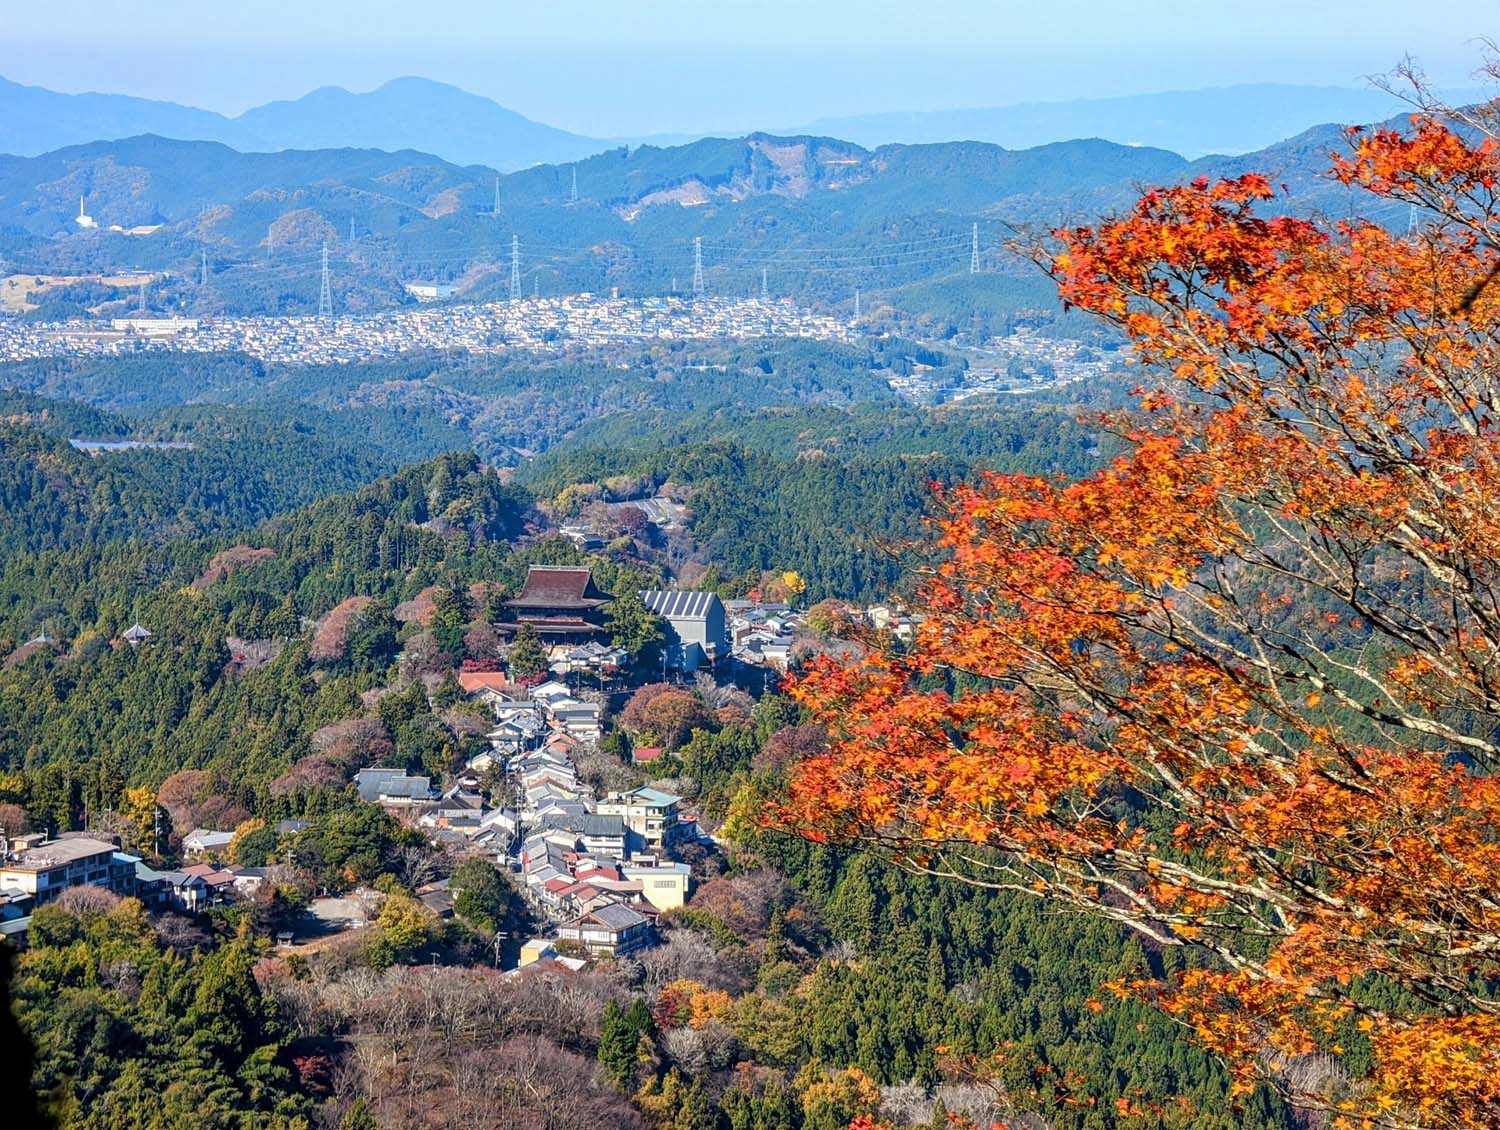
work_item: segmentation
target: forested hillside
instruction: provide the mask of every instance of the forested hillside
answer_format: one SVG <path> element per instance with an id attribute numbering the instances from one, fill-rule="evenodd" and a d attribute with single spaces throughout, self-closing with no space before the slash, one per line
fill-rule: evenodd
<path id="1" fill-rule="evenodd" d="M 131 536 L 156 541 L 216 534 L 244 528 L 328 494 L 350 490 L 394 468 L 400 461 L 383 448 L 378 427 L 358 440 L 338 430 L 330 416 L 313 412 L 279 414 L 270 409 L 230 412 L 190 409 L 161 414 L 144 427 L 136 420 L 33 397 L 15 397 L 0 393 L 0 503 L 7 519 L 0 530 L 0 559 L 20 550 L 44 550 Z M 90 455 L 68 441 L 80 436 L 93 441 L 162 443 L 174 446 L 105 448 Z M 430 455 L 411 432 L 404 430 L 393 446 Z"/>
<path id="2" fill-rule="evenodd" d="M 1033 1112 L 1055 1130 L 1107 1127 L 1120 1099 L 1147 1111 L 1139 1126 L 1289 1128 L 1287 1114 L 1264 1094 L 1231 1108 L 1226 1075 L 1141 1005 L 1096 1001 L 1096 984 L 1159 961 L 1113 929 L 1050 916 L 1025 897 L 980 894 L 731 822 L 736 854 L 711 864 L 691 906 L 664 919 L 665 946 L 565 985 L 535 979 L 508 984 L 474 967 L 490 960 L 475 918 L 438 922 L 405 894 L 425 872 L 423 839 L 350 794 L 347 774 L 369 760 L 445 775 L 482 744 L 483 722 L 454 701 L 445 609 L 457 609 L 461 654 L 482 654 L 496 595 L 517 590 L 527 562 L 579 561 L 578 551 L 551 541 L 521 548 L 530 498 L 466 456 L 449 456 L 263 522 L 241 541 L 102 539 L 11 555 L 0 571 L 0 634 L 20 642 L 41 622 L 59 642 L 0 667 L 0 798 L 48 829 L 112 826 L 149 847 L 139 791 L 171 815 L 169 827 L 246 822 L 240 859 L 296 859 L 275 899 L 214 915 L 207 930 L 168 914 L 149 923 L 126 903 L 69 899 L 38 914 L 18 985 L 18 1014 L 39 1042 L 38 1086 L 67 1126 L 100 1126 L 88 1110 L 130 1111 L 144 1125 L 172 1126 L 177 1109 L 213 1109 L 222 1125 L 300 1127 L 313 1115 L 349 1125 L 441 1125 L 468 1109 L 528 1111 L 508 1085 L 526 1070 L 528 1094 L 547 1094 L 559 1126 L 636 1125 L 834 1130 L 877 1108 L 928 1125 L 938 1104 L 974 1114 Z M 930 458 L 902 477 L 898 450 L 983 424 L 911 416 L 900 424 L 872 410 L 867 418 L 811 413 L 803 430 L 876 438 L 890 453 L 847 468 L 857 479 L 843 502 L 816 484 L 838 479 L 821 460 L 765 461 L 754 446 L 668 448 L 659 469 L 682 480 L 699 475 L 708 537 L 793 548 L 831 514 L 854 521 L 858 496 L 891 513 L 918 506 Z M 720 688 L 660 768 L 719 816 L 780 792 L 788 753 L 821 740 L 788 702 Z M 295 916 L 308 891 L 376 881 L 390 909 L 309 973 L 295 963 L 257 958 L 254 939 Z M 606 590 L 643 582 L 648 566 L 610 554 L 591 563 Z M 997 1087 L 973 1085 L 966 1062 L 996 1053 Z M 399 617 L 426 591 L 436 606 L 429 628 Z M 308 824 L 289 841 L 256 830 L 292 816 Z M 788 502 L 785 517 L 768 506 L 731 519 L 757 492 Z M 119 642 L 121 628 L 138 620 L 154 634 L 134 649 Z M 757 446 L 783 443 L 787 417 L 770 416 Z M 83 1016 L 112 1033 L 94 1045 L 78 1041 Z M 138 996 L 116 970 L 124 960 L 151 986 Z M 436 1013 L 410 1009 L 414 999 L 436 991 L 446 1003 Z M 456 1083 L 473 1062 L 489 1063 L 484 1082 Z M 617 778 L 627 771 L 606 756 L 589 770 Z M 172 1081 L 161 1114 L 144 1096 Z M 80 988 L 62 968 L 63 955 L 91 984 Z M 131 1050 L 124 1059 L 104 1051 L 122 1039 Z"/>
<path id="3" fill-rule="evenodd" d="M 1017 151 L 975 142 L 883 146 L 873 151 L 825 136 L 710 138 L 679 146 L 620 147 L 571 164 L 536 165 L 498 178 L 488 169 L 454 165 L 420 153 L 341 149 L 242 154 L 213 143 L 139 137 L 74 147 L 32 158 L 0 157 L 0 251 L 23 277 L 132 268 L 164 273 L 152 283 L 157 309 L 303 315 L 317 310 L 319 249 L 330 245 L 340 312 L 366 312 L 410 302 L 401 284 L 415 280 L 454 284 L 461 300 L 494 300 L 508 294 L 510 237 L 521 239 L 524 291 L 665 294 L 691 270 L 693 239 L 704 239 L 707 290 L 721 295 L 756 292 L 766 271 L 771 294 L 843 308 L 861 286 L 879 323 L 904 328 L 919 319 L 962 328 L 978 315 L 997 326 L 1021 311 L 1061 314 L 1052 294 L 1002 248 L 1018 228 L 1039 230 L 1121 209 L 1142 186 L 1258 168 L 1289 188 L 1282 209 L 1300 214 L 1360 211 L 1377 203 L 1361 191 L 1356 198 L 1326 178 L 1329 153 L 1345 147 L 1337 128 L 1321 127 L 1251 155 L 1192 162 L 1166 151 L 1095 140 L 1066 141 Z M 103 226 L 161 225 L 147 235 L 77 230 L 72 222 L 81 193 Z M 122 312 L 128 296 L 85 282 L 73 310 L 106 304 Z M 975 222 L 981 228 L 983 279 L 969 276 L 969 234 Z M 208 284 L 199 284 L 199 255 L 208 252 Z M 1386 209 L 1375 220 L 1396 225 L 1402 218 Z M 49 304 L 40 316 L 63 316 L 69 309 Z"/>

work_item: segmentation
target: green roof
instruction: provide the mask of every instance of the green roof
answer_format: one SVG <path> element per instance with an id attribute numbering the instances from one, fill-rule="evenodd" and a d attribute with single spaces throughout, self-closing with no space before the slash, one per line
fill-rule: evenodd
<path id="1" fill-rule="evenodd" d="M 666 807 L 680 803 L 683 798 L 648 787 L 641 787 L 628 794 L 629 798 L 648 805 Z"/>

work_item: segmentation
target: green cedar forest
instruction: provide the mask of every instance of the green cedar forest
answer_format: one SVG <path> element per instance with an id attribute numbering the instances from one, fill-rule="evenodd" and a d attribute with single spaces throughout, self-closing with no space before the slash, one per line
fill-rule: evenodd
<path id="1" fill-rule="evenodd" d="M 745 593 L 769 570 L 801 572 L 808 602 L 893 596 L 906 540 L 919 533 L 931 485 L 991 468 L 1069 476 L 1092 466 L 1110 450 L 1079 396 L 935 409 L 892 402 L 881 374 L 902 363 L 899 347 L 773 350 L 753 343 L 718 352 L 715 369 L 689 370 L 670 349 L 627 362 L 478 366 L 433 358 L 347 371 L 267 372 L 239 359 L 11 367 L 0 409 L 0 822 L 52 832 L 92 829 L 167 865 L 192 826 L 236 827 L 235 859 L 282 876 L 269 892 L 192 918 L 85 890 L 39 909 L 13 975 L 13 1012 L 36 1046 L 32 1088 L 56 1126 L 96 1128 L 474 1126 L 833 1130 L 876 1106 L 899 1126 L 943 1125 L 946 1110 L 1061 1130 L 1115 1127 L 1117 1100 L 1129 1099 L 1133 1126 L 1279 1129 L 1296 1123 L 1267 1092 L 1230 1104 L 1225 1072 L 1143 1005 L 1095 999 L 1099 982 L 1166 961 L 1113 927 L 1058 915 L 1029 900 L 907 875 L 875 860 L 764 834 L 745 814 L 783 788 L 786 761 L 822 738 L 785 698 L 699 683 L 676 692 L 686 713 L 628 709 L 579 771 L 599 789 L 645 782 L 628 749 L 655 740 L 668 748 L 648 776 L 680 790 L 722 834 L 724 851 L 695 850 L 699 886 L 688 906 L 663 917 L 663 945 L 566 979 L 498 979 L 489 940 L 503 927 L 507 962 L 535 923 L 508 878 L 483 861 L 458 864 L 351 791 L 353 769 L 380 763 L 446 778 L 486 744 L 486 713 L 464 700 L 453 673 L 460 660 L 498 655 L 494 625 L 531 564 L 588 563 L 603 590 L 624 593 L 690 573 L 728 597 Z M 586 500 L 671 488 L 687 500 L 687 529 L 670 536 L 621 534 L 587 555 L 554 532 Z M 369 886 L 386 896 L 373 925 L 304 957 L 278 957 L 270 940 L 316 896 Z M 170 439 L 193 448 L 83 454 L 68 439 Z M 436 919 L 415 894 L 437 876 L 451 876 L 455 917 Z M 119 639 L 137 621 L 154 634 L 137 648 Z"/>

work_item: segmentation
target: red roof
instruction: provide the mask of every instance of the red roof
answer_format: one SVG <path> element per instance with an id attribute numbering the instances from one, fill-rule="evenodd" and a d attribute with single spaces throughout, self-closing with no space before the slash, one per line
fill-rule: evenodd
<path id="1" fill-rule="evenodd" d="M 504 672 L 491 672 L 461 671 L 458 676 L 460 686 L 466 694 L 473 694 L 481 690 L 488 689 L 504 692 L 512 686 Z"/>
<path id="2" fill-rule="evenodd" d="M 636 763 L 648 763 L 657 761 L 664 752 L 663 747 L 643 747 L 637 746 L 632 749 L 632 760 Z"/>
<path id="3" fill-rule="evenodd" d="M 597 877 L 614 881 L 618 881 L 622 878 L 616 869 L 598 866 L 593 866 L 586 868 L 580 868 L 575 874 L 575 878 L 580 881 Z"/>
<path id="4" fill-rule="evenodd" d="M 234 874 L 226 870 L 222 870 L 209 864 L 201 863 L 182 868 L 183 873 L 200 878 L 209 886 L 220 886 L 234 881 Z"/>
<path id="5" fill-rule="evenodd" d="M 557 893 L 568 888 L 573 885 L 572 881 L 558 877 L 547 881 L 544 885 L 545 889 L 553 893 Z"/>

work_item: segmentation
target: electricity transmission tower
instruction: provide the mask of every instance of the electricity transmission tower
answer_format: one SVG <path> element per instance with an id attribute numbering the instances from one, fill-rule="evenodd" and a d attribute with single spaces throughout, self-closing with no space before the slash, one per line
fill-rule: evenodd
<path id="1" fill-rule="evenodd" d="M 352 213 L 350 217 L 349 240 L 351 244 L 355 242 L 356 235 L 355 232 L 355 217 Z"/>
<path id="2" fill-rule="evenodd" d="M 513 304 L 519 300 L 521 284 L 519 246 L 518 235 L 513 234 L 511 246 L 511 268 L 509 294 L 510 300 Z"/>
<path id="3" fill-rule="evenodd" d="M 856 287 L 854 293 L 853 320 L 857 322 L 861 316 L 861 293 L 860 288 Z"/>
<path id="4" fill-rule="evenodd" d="M 138 311 L 143 314 L 147 311 L 147 281 L 144 277 L 140 282 L 138 290 Z"/>
<path id="5" fill-rule="evenodd" d="M 762 301 L 768 301 L 770 296 L 769 293 L 767 268 L 762 268 L 761 291 L 760 296 Z"/>
<path id="6" fill-rule="evenodd" d="M 200 286 L 206 286 L 208 282 L 208 269 L 206 257 L 206 249 L 200 249 Z"/>
<path id="7" fill-rule="evenodd" d="M 322 246 L 321 276 L 318 315 L 322 319 L 332 319 L 332 305 L 329 266 L 329 252 L 326 240 Z"/>
<path id="8" fill-rule="evenodd" d="M 570 203 L 576 204 L 579 199 L 576 166 L 572 166 L 572 182 L 570 196 Z"/>
<path id="9" fill-rule="evenodd" d="M 501 192 L 500 177 L 498 173 L 495 179 L 494 194 L 494 203 L 492 215 L 499 216 L 501 208 Z"/>
<path id="10" fill-rule="evenodd" d="M 705 291 L 704 276 L 702 258 L 702 236 L 694 237 L 694 260 L 693 291 L 694 297 L 701 297 Z"/>
<path id="11" fill-rule="evenodd" d="M 970 269 L 971 274 L 979 274 L 980 266 L 979 237 L 977 221 L 972 227 Z"/>

